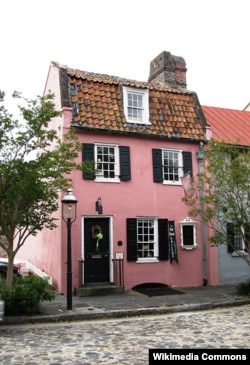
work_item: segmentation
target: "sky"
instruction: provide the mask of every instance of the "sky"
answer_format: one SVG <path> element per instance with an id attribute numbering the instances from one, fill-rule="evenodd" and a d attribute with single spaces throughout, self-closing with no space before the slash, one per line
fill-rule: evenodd
<path id="1" fill-rule="evenodd" d="M 163 51 L 169 52 L 173 55 L 183 57 L 187 68 L 187 89 L 197 93 L 201 105 L 242 110 L 250 101 L 250 48 L 249 44 L 250 24 L 250 0 L 0 0 L 0 12 L 1 16 L 0 27 L 1 40 L 0 75 L 0 90 L 9 95 L 16 89 L 29 99 L 43 94 L 50 63 L 54 61 L 72 68 L 141 81 L 148 81 L 150 62 Z"/>

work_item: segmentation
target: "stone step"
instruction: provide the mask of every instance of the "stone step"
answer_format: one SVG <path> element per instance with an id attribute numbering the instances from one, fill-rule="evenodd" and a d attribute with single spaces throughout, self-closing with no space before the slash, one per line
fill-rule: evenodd
<path id="1" fill-rule="evenodd" d="M 123 294 L 124 292 L 124 288 L 123 286 L 109 285 L 102 285 L 94 284 L 96 285 L 91 284 L 83 287 L 76 288 L 75 295 L 80 297 L 97 296 L 102 296 L 114 294 Z"/>

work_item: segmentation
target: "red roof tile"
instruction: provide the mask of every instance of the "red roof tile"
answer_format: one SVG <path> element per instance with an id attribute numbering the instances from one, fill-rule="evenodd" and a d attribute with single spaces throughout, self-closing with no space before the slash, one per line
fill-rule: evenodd
<path id="1" fill-rule="evenodd" d="M 72 106 L 73 110 L 73 123 L 81 128 L 88 129 L 96 129 L 116 133 L 126 133 L 149 136 L 158 136 L 162 138 L 179 138 L 193 141 L 206 140 L 205 133 L 205 128 L 206 122 L 196 94 L 185 89 L 174 88 L 162 83 L 150 82 L 143 82 L 125 79 L 113 76 L 91 73 L 64 67 L 60 67 L 60 75 L 62 95 L 62 102 L 63 106 Z M 150 125 L 135 124 L 127 123 L 124 113 L 123 104 L 123 86 L 147 89 L 149 90 L 149 103 Z"/>
<path id="2" fill-rule="evenodd" d="M 245 111 L 237 110 L 215 107 L 201 106 L 208 124 L 211 126 L 212 132 L 212 138 L 218 140 L 225 142 L 225 143 L 236 144 L 244 146 L 250 146 L 250 111 Z"/>

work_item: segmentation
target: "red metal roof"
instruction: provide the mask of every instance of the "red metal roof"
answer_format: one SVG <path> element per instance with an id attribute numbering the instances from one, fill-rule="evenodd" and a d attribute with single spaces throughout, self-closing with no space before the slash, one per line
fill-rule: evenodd
<path id="1" fill-rule="evenodd" d="M 226 143 L 242 145 L 243 146 L 250 146 L 250 111 L 245 111 L 237 110 L 215 107 L 201 106 L 206 119 L 208 125 L 210 125 L 212 130 L 212 138 Z"/>

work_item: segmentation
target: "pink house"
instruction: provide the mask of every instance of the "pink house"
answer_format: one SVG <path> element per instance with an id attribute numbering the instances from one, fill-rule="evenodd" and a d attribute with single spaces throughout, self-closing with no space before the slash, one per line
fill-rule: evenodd
<path id="1" fill-rule="evenodd" d="M 182 201 L 185 191 L 188 176 L 197 174 L 202 163 L 202 149 L 206 141 L 206 121 L 196 93 L 186 89 L 186 65 L 183 58 L 174 56 L 167 52 L 163 52 L 150 63 L 150 75 L 147 83 L 72 69 L 53 62 L 50 66 L 45 88 L 45 94 L 53 91 L 57 108 L 63 109 L 63 113 L 60 118 L 53 120 L 53 126 L 61 137 L 70 126 L 74 127 L 82 144 L 82 152 L 78 158 L 79 162 L 88 160 L 94 161 L 97 172 L 93 175 L 76 171 L 72 172 L 73 192 L 78 201 L 77 208 L 77 218 L 72 227 L 72 257 L 73 287 L 76 291 L 91 284 L 105 283 L 120 286 L 127 290 L 144 283 L 159 283 L 174 287 L 201 286 L 205 284 L 218 285 L 218 269 L 217 248 L 209 248 L 206 229 L 199 223 L 189 219 L 186 207 Z M 58 292 L 66 293 L 67 232 L 66 225 L 61 218 L 61 202 L 58 214 L 58 228 L 52 231 L 44 230 L 24 246 L 19 255 L 50 275 Z M 60 199 L 65 195 L 63 191 Z"/>

